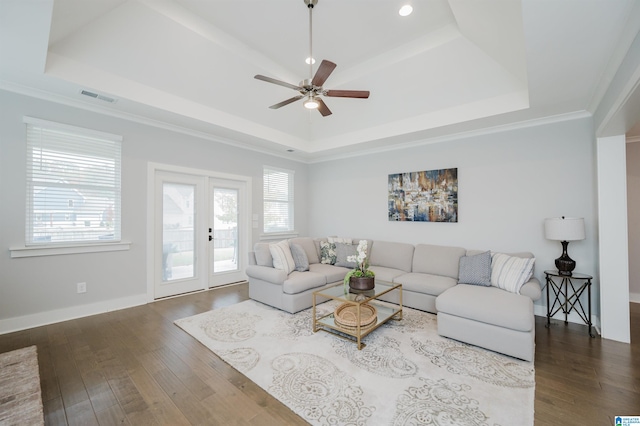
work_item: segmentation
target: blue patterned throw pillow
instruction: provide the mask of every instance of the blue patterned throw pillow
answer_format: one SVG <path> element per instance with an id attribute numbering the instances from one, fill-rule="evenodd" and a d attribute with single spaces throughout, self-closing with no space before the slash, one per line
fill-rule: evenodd
<path id="1" fill-rule="evenodd" d="M 491 252 L 489 251 L 483 253 L 471 256 L 464 256 L 460 258 L 459 267 L 459 278 L 458 283 L 463 284 L 468 284 L 486 286 L 491 286 Z"/>
<path id="2" fill-rule="evenodd" d="M 322 241 L 320 244 L 321 253 L 321 258 L 320 263 L 325 264 L 329 264 L 334 265 L 337 259 L 336 252 L 336 247 L 335 243 L 331 243 Z"/>

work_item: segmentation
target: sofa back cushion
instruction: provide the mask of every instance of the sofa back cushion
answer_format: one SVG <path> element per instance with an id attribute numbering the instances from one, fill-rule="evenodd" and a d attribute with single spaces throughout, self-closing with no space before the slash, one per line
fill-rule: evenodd
<path id="1" fill-rule="evenodd" d="M 273 261 L 269 246 L 269 243 L 256 243 L 254 246 L 254 250 L 256 262 L 257 265 L 262 266 L 273 267 Z"/>
<path id="2" fill-rule="evenodd" d="M 393 242 L 377 241 L 372 246 L 369 256 L 370 265 L 375 266 L 379 266 L 402 270 L 406 272 L 411 272 L 412 260 L 414 252 L 414 246 L 410 244 Z"/>
<path id="3" fill-rule="evenodd" d="M 296 237 L 298 238 L 293 238 L 289 240 L 290 244 L 297 244 L 301 246 L 304 250 L 307 256 L 309 264 L 320 263 L 318 252 L 316 245 L 313 239 L 309 237 Z"/>
<path id="4" fill-rule="evenodd" d="M 435 275 L 446 276 L 453 278 L 458 279 L 459 267 L 459 259 L 466 254 L 466 249 L 458 247 L 421 244 L 415 246 L 415 252 L 413 257 L 412 272 L 419 273 L 426 273 Z"/>

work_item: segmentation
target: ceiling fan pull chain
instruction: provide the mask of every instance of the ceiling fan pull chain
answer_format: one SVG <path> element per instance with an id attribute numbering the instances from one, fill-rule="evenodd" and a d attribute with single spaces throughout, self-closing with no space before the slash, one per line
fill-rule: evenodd
<path id="1" fill-rule="evenodd" d="M 308 4 L 309 14 L 309 49 L 310 53 L 309 60 L 309 65 L 310 69 L 309 74 L 309 79 L 310 81 L 313 77 L 313 61 L 312 38 L 312 15 L 314 4 L 311 0 Z"/>

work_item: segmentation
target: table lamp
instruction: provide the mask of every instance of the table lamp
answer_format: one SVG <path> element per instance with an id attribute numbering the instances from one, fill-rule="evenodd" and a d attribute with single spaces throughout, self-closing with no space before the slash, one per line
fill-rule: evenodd
<path id="1" fill-rule="evenodd" d="M 560 275 L 571 276 L 576 264 L 576 262 L 568 256 L 567 249 L 569 241 L 585 240 L 585 227 L 583 218 L 570 218 L 562 216 L 563 217 L 551 218 L 545 219 L 545 239 L 561 241 L 563 251 L 561 256 L 554 261 Z"/>

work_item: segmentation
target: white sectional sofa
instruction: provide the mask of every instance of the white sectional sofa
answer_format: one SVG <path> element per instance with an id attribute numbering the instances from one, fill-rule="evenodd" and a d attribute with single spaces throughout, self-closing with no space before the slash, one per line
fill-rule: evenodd
<path id="1" fill-rule="evenodd" d="M 459 282 L 460 263 L 463 256 L 467 260 L 478 255 L 488 256 L 485 252 L 458 247 L 368 240 L 370 269 L 375 272 L 377 280 L 403 284 L 403 302 L 405 306 L 438 314 L 438 330 L 441 335 L 526 360 L 533 360 L 535 332 L 533 302 L 541 297 L 541 287 L 537 279 L 531 276 L 517 291 L 510 291 L 491 285 L 471 285 Z M 344 260 L 345 249 L 353 249 L 343 242 L 337 242 L 337 254 L 334 264 L 323 263 L 321 244 L 326 247 L 327 239 L 316 239 L 303 237 L 287 240 L 288 245 L 304 252 L 309 267 L 301 260 L 303 271 L 274 268 L 270 243 L 257 243 L 249 254 L 249 264 L 245 270 L 249 280 L 249 296 L 253 299 L 292 313 L 308 308 L 312 305 L 312 293 L 322 288 L 341 283 L 345 275 L 353 267 Z M 514 260 L 533 258 L 532 253 L 516 253 L 507 258 Z M 354 246 L 360 241 L 356 239 L 351 241 Z"/>

